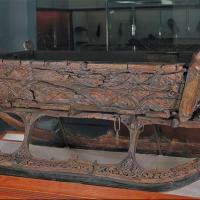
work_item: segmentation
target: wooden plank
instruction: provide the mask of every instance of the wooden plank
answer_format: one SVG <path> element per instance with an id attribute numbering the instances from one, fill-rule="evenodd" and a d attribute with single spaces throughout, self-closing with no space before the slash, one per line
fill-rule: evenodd
<path id="1" fill-rule="evenodd" d="M 190 65 L 188 74 L 184 90 L 180 106 L 179 111 L 179 117 L 181 122 L 184 122 L 190 119 L 191 118 L 199 99 L 200 80 L 200 53 L 196 54 L 194 54 L 191 65 Z"/>
<path id="2" fill-rule="evenodd" d="M 18 120 L 6 113 L 0 112 L 0 119 L 2 120 L 11 126 L 12 126 L 21 130 L 24 130 L 24 126 L 23 122 L 22 122 Z"/>
<path id="3" fill-rule="evenodd" d="M 8 176 L 0 176 L 0 198 L 3 199 L 191 199 L 193 198 L 171 195 L 167 195 L 159 193 L 147 192 L 138 191 L 123 189 L 112 188 L 95 186 L 85 185 L 72 183 L 68 183 L 52 181 L 23 178 Z"/>
<path id="4" fill-rule="evenodd" d="M 0 85 L 1 89 L 0 94 L 1 107 L 5 107 L 5 103 L 10 103 L 10 107 L 14 106 L 17 107 L 25 106 L 25 102 L 31 102 L 27 105 L 34 103 L 36 108 L 44 108 L 44 104 L 52 105 L 54 109 L 65 110 L 70 106 L 74 104 L 80 104 L 83 106 L 95 106 L 99 108 L 105 107 L 109 112 L 113 109 L 118 109 L 117 114 L 122 110 L 130 110 L 136 114 L 145 114 L 152 111 L 157 112 L 163 112 L 176 109 L 181 97 L 180 90 L 182 86 L 184 68 L 180 65 L 142 64 L 114 64 L 106 63 L 64 62 L 50 62 L 11 61 L 7 60 L 0 63 Z"/>

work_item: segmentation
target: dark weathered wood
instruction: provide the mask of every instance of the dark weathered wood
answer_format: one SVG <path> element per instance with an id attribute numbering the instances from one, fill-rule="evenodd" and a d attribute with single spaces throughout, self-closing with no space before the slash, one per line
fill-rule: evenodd
<path id="1" fill-rule="evenodd" d="M 158 145 L 156 139 L 153 142 L 151 138 L 144 137 L 146 138 L 139 138 L 137 145 L 137 152 L 140 153 L 157 154 L 157 151 L 159 151 L 159 154 L 162 155 L 186 157 L 194 157 L 199 158 L 200 156 L 200 144 L 197 142 L 190 142 L 188 143 L 179 141 L 179 140 L 174 139 L 166 141 L 160 141 L 159 146 Z M 70 146 L 74 148 L 79 148 L 95 150 L 119 151 L 127 151 L 129 147 L 129 139 L 130 138 L 121 136 L 120 135 L 118 144 L 116 144 L 116 139 L 114 133 L 110 131 L 106 134 L 98 137 L 92 138 L 78 134 L 75 133 L 67 129 L 66 128 L 65 136 L 65 140 L 68 141 Z M 190 152 L 190 154 L 187 153 Z"/>
<path id="2" fill-rule="evenodd" d="M 0 88 L 1 86 L 0 96 L 2 104 L 18 107 L 31 107 L 47 109 L 64 110 L 70 110 L 69 106 L 77 106 L 82 107 L 81 110 L 94 110 L 98 112 L 113 112 L 137 114 L 144 114 L 154 112 L 164 112 L 163 117 L 167 111 L 176 109 L 181 96 L 179 92 L 182 84 L 184 68 L 180 65 L 175 65 L 131 64 L 91 64 L 76 62 L 78 63 L 60 62 L 35 62 L 24 61 L 20 62 L 14 61 L 3 61 L 0 65 Z"/>
<path id="3" fill-rule="evenodd" d="M 22 122 L 19 120 L 18 120 L 11 116 L 7 113 L 0 112 L 0 119 L 2 120 L 11 126 L 14 126 L 12 127 L 16 128 L 20 130 L 23 130 L 24 129 L 24 125 L 23 122 Z"/>
<path id="4" fill-rule="evenodd" d="M 188 113 L 187 104 L 183 103 L 182 109 L 179 109 L 180 103 L 184 101 L 186 97 L 182 97 L 183 88 L 186 94 L 187 88 L 184 89 L 185 84 L 185 75 L 187 71 L 182 64 L 138 64 L 124 63 L 120 64 L 108 63 L 77 62 L 63 61 L 56 62 L 28 61 L 19 61 L 3 60 L 0 64 L 0 104 L 2 112 L 7 113 L 14 113 L 18 115 L 23 119 L 25 126 L 25 138 L 20 148 L 15 152 L 11 154 L 0 154 L 0 169 L 7 169 L 18 171 L 20 175 L 22 173 L 32 174 L 39 174 L 43 177 L 49 176 L 64 179 L 70 176 L 83 178 L 86 182 L 88 177 L 101 180 L 106 179 L 108 183 L 113 181 L 119 185 L 127 183 L 137 188 L 154 190 L 159 188 L 168 189 L 172 186 L 179 186 L 199 177 L 200 166 L 199 159 L 195 159 L 190 162 L 180 166 L 165 170 L 153 169 L 144 169 L 140 167 L 135 158 L 136 148 L 138 140 L 144 126 L 149 124 L 162 125 L 166 125 L 175 127 L 184 126 L 183 122 Z M 43 160 L 32 156 L 29 150 L 29 144 L 32 131 L 34 131 L 34 123 L 42 116 L 84 118 L 90 118 L 120 121 L 128 128 L 130 136 L 128 153 L 127 157 L 117 164 L 103 164 L 80 159 L 76 156 L 72 156 L 67 160 Z M 192 102 L 190 107 L 197 106 L 195 98 L 191 98 Z M 198 82 L 195 78 L 195 93 L 192 97 L 198 93 L 197 88 Z M 193 69 L 193 65 L 189 68 Z"/>
<path id="5" fill-rule="evenodd" d="M 200 53 L 196 54 L 194 54 L 188 73 L 186 83 L 185 85 L 183 94 L 179 110 L 179 117 L 181 122 L 183 122 L 188 120 L 191 118 L 199 100 L 200 90 Z"/>
<path id="6" fill-rule="evenodd" d="M 1 58 L 25 60 L 53 60 L 60 61 L 64 60 L 79 61 L 90 61 L 107 62 L 107 63 L 111 62 L 122 63 L 122 62 L 127 63 L 151 62 L 170 63 L 184 63 L 189 64 L 191 60 L 192 55 L 194 51 L 194 45 L 192 45 L 192 51 L 185 51 L 173 52 L 160 52 L 160 49 L 153 53 L 151 48 L 150 51 L 144 50 L 146 51 L 137 51 L 133 53 L 132 51 L 112 51 L 108 52 L 102 51 L 72 51 L 68 50 L 56 51 L 47 50 L 43 51 L 38 50 L 33 52 L 32 51 L 18 52 L 0 55 Z"/>
<path id="7" fill-rule="evenodd" d="M 25 126 L 23 122 L 23 121 L 18 120 L 11 116 L 7 113 L 0 112 L 0 119 L 12 127 L 20 131 L 24 132 Z M 43 130 L 39 128 L 34 128 L 32 132 L 33 136 L 33 140 L 36 138 L 34 137 L 39 138 L 46 138 L 44 137 L 48 138 L 51 138 L 51 133 L 46 130 Z M 55 142 L 59 139 L 55 137 L 57 136 L 54 136 L 54 140 L 56 140 Z"/>

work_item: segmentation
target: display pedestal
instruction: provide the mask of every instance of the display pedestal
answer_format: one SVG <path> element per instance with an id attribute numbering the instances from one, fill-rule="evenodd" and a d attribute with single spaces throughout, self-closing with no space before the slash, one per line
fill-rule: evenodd
<path id="1" fill-rule="evenodd" d="M 171 195 L 167 195 L 159 193 L 146 192 L 130 190 L 113 188 L 105 187 L 93 186 L 81 184 L 69 183 L 50 181 L 35 179 L 24 178 L 9 176 L 0 176 L 0 199 L 14 199 L 18 198 L 23 199 L 78 199 L 192 199 L 189 198 Z"/>

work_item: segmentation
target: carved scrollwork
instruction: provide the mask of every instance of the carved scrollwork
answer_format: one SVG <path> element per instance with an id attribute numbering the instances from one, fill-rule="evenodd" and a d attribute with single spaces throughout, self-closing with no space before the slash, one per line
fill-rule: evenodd
<path id="1" fill-rule="evenodd" d="M 27 147 L 27 144 L 23 143 L 17 151 L 11 154 L 11 159 L 18 164 L 22 164 L 27 163 L 27 161 L 31 159 L 31 153 L 30 155 L 29 151 Z"/>
<path id="2" fill-rule="evenodd" d="M 14 63 L 10 64 L 5 62 L 0 71 L 0 86 L 2 89 L 0 93 L 0 101 L 8 100 L 13 107 L 29 107 L 40 108 L 49 104 L 51 104 L 50 109 L 56 108 L 59 103 L 59 108 L 65 110 L 66 105 L 80 104 L 84 106 L 92 105 L 98 108 L 107 108 L 107 111 L 114 109 L 123 109 L 135 111 L 136 114 L 144 114 L 147 112 L 154 111 L 156 112 L 170 109 L 174 109 L 174 105 L 176 105 L 176 101 L 180 99 L 180 87 L 182 87 L 183 75 L 184 71 L 182 66 L 172 65 L 147 65 L 143 64 L 137 65 L 122 64 L 119 66 L 116 64 L 96 64 L 76 63 L 64 64 L 57 62 L 50 62 L 44 63 L 32 62 L 24 64 L 22 62 L 20 68 L 18 63 Z"/>

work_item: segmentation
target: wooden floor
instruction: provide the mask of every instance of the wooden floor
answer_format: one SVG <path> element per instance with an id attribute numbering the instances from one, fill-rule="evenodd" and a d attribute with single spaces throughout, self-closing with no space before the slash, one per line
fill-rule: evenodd
<path id="1" fill-rule="evenodd" d="M 67 183 L 52 181 L 23 178 L 7 176 L 0 176 L 0 199 L 192 199 L 190 198 L 170 195 L 166 195 L 158 193 L 149 193 L 138 191 L 129 190 L 104 187 L 86 185 L 71 183 Z"/>

